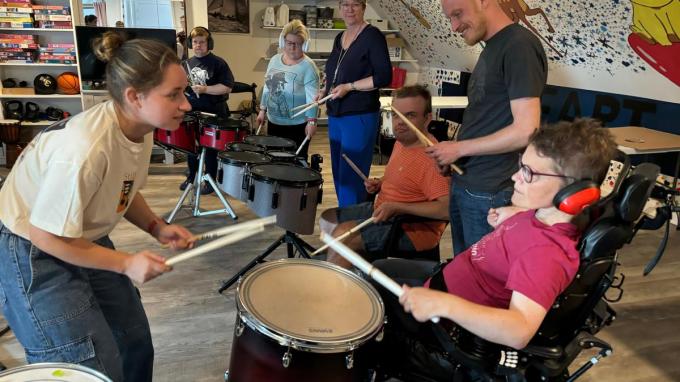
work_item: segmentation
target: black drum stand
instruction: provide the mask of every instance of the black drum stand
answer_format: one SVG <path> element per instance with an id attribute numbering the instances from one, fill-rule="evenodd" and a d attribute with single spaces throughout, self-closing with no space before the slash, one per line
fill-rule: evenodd
<path id="1" fill-rule="evenodd" d="M 3 336 L 10 331 L 10 327 L 9 326 L 5 326 L 4 328 L 0 330 L 0 337 Z M 6 369 L 5 365 L 4 364 L 0 362 L 0 371 L 2 371 Z"/>
<path id="2" fill-rule="evenodd" d="M 172 223 L 177 213 L 181 208 L 186 207 L 191 209 L 194 217 L 210 215 L 222 213 L 227 213 L 233 220 L 238 218 L 231 206 L 222 194 L 215 181 L 210 174 L 204 172 L 203 167 L 204 167 L 206 148 L 202 146 L 199 162 L 198 169 L 193 182 L 187 186 L 167 220 L 168 223 Z M 204 180 L 209 183 L 225 208 L 208 211 L 200 211 L 201 184 Z M 184 205 L 184 201 L 191 194 L 189 205 Z M 190 193 L 194 190 L 194 194 Z"/>
<path id="3" fill-rule="evenodd" d="M 235 283 L 247 272 L 261 262 L 281 245 L 285 243 L 287 247 L 288 258 L 294 258 L 296 249 L 300 257 L 311 259 L 307 251 L 313 251 L 316 249 L 302 239 L 294 232 L 286 230 L 286 232 L 267 248 L 263 253 L 259 255 L 240 270 L 227 281 L 223 282 L 222 286 L 218 289 L 218 293 L 221 293 L 230 287 Z"/>

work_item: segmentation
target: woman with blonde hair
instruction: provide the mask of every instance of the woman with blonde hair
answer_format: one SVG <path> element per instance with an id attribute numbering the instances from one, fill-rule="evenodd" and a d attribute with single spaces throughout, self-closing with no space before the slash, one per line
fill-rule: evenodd
<path id="1" fill-rule="evenodd" d="M 152 381 L 154 352 L 148 322 L 135 283 L 141 284 L 170 270 L 162 256 L 146 250 L 134 254 L 116 250 L 108 236 L 123 217 L 162 243 L 168 243 L 174 248 L 188 248 L 191 232 L 180 226 L 167 224 L 151 211 L 140 191 L 146 182 L 155 129 L 176 130 L 190 106 L 183 93 L 187 80 L 176 53 L 160 42 L 141 39 L 126 41 L 118 33 L 110 31 L 94 42 L 96 57 L 107 62 L 106 75 L 108 90 L 112 100 L 95 106 L 69 119 L 57 122 L 40 133 L 21 154 L 0 192 L 0 303 L 5 317 L 25 351 L 27 362 L 63 362 L 80 364 L 100 371 L 115 381 Z"/>
<path id="2" fill-rule="evenodd" d="M 306 136 L 312 137 L 316 130 L 316 124 L 317 108 L 313 108 L 302 115 L 292 118 L 294 112 L 290 112 L 293 108 L 313 101 L 319 89 L 319 72 L 315 64 L 305 53 L 309 44 L 309 35 L 305 26 L 298 20 L 294 20 L 284 26 L 279 38 L 279 46 L 283 51 L 276 55 L 270 60 L 265 77 L 265 84 L 261 99 L 260 112 L 257 118 L 258 126 L 265 122 L 265 117 L 268 121 L 268 134 L 293 139 L 299 147 Z M 300 155 L 307 157 L 308 148 L 308 144 L 301 150 Z"/>

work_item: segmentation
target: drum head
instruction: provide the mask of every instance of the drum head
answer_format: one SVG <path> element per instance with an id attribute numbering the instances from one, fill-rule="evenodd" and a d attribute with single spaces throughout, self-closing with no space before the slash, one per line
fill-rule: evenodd
<path id="1" fill-rule="evenodd" d="M 246 164 L 265 164 L 270 162 L 271 158 L 264 154 L 253 152 L 245 151 L 241 152 L 235 151 L 223 151 L 218 153 L 219 160 L 225 163 Z"/>
<path id="2" fill-rule="evenodd" d="M 202 126 L 204 126 L 222 130 L 226 130 L 247 129 L 249 125 L 246 121 L 233 119 L 229 118 L 213 117 L 208 117 L 201 120 Z"/>
<path id="3" fill-rule="evenodd" d="M 294 153 L 285 151 L 268 151 L 267 154 L 273 158 L 276 159 L 286 159 L 295 158 L 296 156 Z"/>
<path id="4" fill-rule="evenodd" d="M 285 259 L 261 264 L 248 273 L 239 284 L 237 292 L 239 307 L 247 313 L 244 318 L 253 328 L 270 337 L 281 337 L 293 340 L 294 344 L 303 348 L 308 344 L 312 347 L 336 347 L 339 352 L 347 349 L 341 345 L 350 343 L 357 345 L 370 338 L 381 328 L 384 318 L 384 308 L 377 292 L 369 283 L 349 271 L 327 262 L 303 259 Z"/>
<path id="5" fill-rule="evenodd" d="M 279 137 L 273 136 L 252 135 L 244 138 L 245 143 L 260 145 L 270 149 L 295 149 L 296 145 L 294 141 L 286 138 Z"/>
<path id="6" fill-rule="evenodd" d="M 234 151 L 238 152 L 242 151 L 261 152 L 261 153 L 265 152 L 265 148 L 263 146 L 245 143 L 235 142 L 233 142 L 227 145 L 227 151 Z"/>
<path id="7" fill-rule="evenodd" d="M 251 174 L 254 179 L 263 181 L 269 183 L 277 182 L 286 185 L 308 185 L 306 186 L 318 185 L 322 183 L 322 178 L 320 173 L 314 170 L 288 164 L 264 164 L 251 167 Z"/>
<path id="8" fill-rule="evenodd" d="M 0 373 L 0 382 L 21 381 L 78 382 L 111 382 L 111 380 L 103 374 L 95 370 L 80 365 L 63 363 L 36 363 L 6 370 Z"/>

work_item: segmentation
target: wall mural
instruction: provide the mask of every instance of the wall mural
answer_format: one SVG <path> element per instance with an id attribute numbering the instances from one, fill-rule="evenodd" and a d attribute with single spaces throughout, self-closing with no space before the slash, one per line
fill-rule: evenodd
<path id="1" fill-rule="evenodd" d="M 570 0 L 562 1 L 498 0 L 510 18 L 532 31 L 543 42 L 550 64 L 548 83 L 553 85 L 634 96 L 680 104 L 680 11 L 680 0 Z M 396 27 L 400 29 L 408 42 L 413 53 L 425 67 L 450 69 L 471 72 L 482 47 L 466 45 L 462 39 L 451 31 L 448 21 L 442 14 L 440 2 L 435 0 L 378 0 L 377 5 Z"/>

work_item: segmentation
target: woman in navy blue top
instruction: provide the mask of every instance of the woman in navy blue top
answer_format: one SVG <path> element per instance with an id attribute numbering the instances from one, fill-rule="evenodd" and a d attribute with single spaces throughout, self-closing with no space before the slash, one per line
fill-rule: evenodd
<path id="1" fill-rule="evenodd" d="M 331 54 L 326 65 L 326 84 L 320 95 L 333 94 L 333 98 L 326 102 L 329 119 L 329 133 L 333 178 L 340 207 L 359 203 L 366 200 L 366 192 L 362 179 L 354 173 L 340 155 L 344 153 L 368 176 L 372 159 L 372 152 L 378 128 L 380 106 L 378 89 L 387 86 L 391 81 L 391 66 L 385 37 L 379 29 L 368 24 L 364 20 L 366 0 L 340 0 L 340 11 L 348 29 L 336 36 Z"/>

